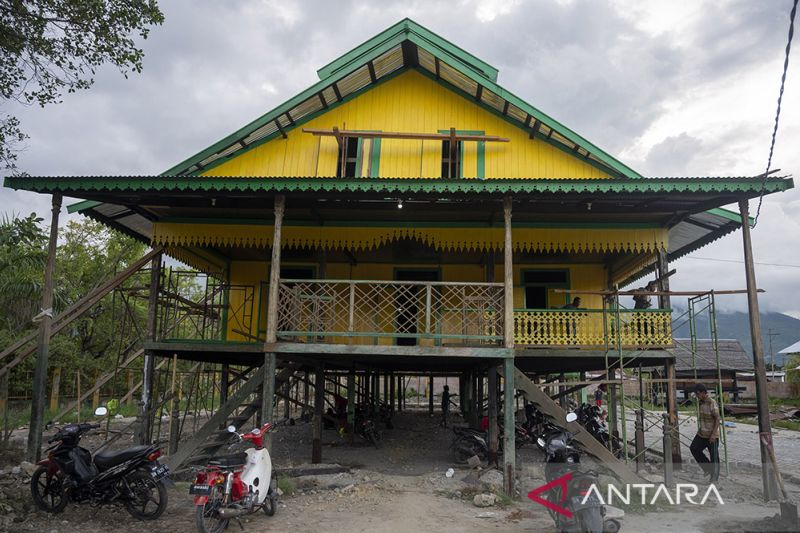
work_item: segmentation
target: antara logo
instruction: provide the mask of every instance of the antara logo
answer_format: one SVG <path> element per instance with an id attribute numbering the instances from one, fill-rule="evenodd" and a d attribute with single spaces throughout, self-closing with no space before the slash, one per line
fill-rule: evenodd
<path id="1" fill-rule="evenodd" d="M 590 500 L 599 505 L 630 504 L 637 490 L 639 497 L 634 500 L 644 505 L 668 504 L 673 505 L 689 504 L 694 505 L 705 505 L 708 500 L 713 497 L 719 505 L 724 505 L 724 501 L 715 485 L 709 485 L 699 500 L 700 488 L 697 484 L 677 484 L 672 492 L 665 484 L 642 483 L 644 484 L 626 484 L 622 490 L 613 484 L 607 485 L 606 498 L 596 484 L 592 484 L 589 489 L 581 492 L 582 498 L 580 504 L 584 507 Z M 547 508 L 568 518 L 572 518 L 573 514 L 569 509 L 562 507 L 568 496 L 568 486 L 574 475 L 570 472 L 528 493 L 529 499 Z M 541 495 L 558 487 L 559 501 L 555 502 Z"/>

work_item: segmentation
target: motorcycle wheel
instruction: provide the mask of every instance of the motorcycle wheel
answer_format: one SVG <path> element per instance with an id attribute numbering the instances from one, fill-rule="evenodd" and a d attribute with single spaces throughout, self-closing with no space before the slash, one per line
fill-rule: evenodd
<path id="1" fill-rule="evenodd" d="M 138 470 L 126 476 L 124 480 L 133 493 L 133 499 L 125 500 L 124 504 L 126 509 L 131 516 L 140 520 L 154 520 L 160 517 L 166 508 L 167 504 L 167 492 L 163 483 L 153 479 L 149 472 Z"/>
<path id="2" fill-rule="evenodd" d="M 262 509 L 264 513 L 268 516 L 274 516 L 276 510 L 277 504 L 277 500 L 274 496 L 270 494 L 265 500 L 262 505 Z"/>
<path id="3" fill-rule="evenodd" d="M 228 527 L 229 520 L 220 518 L 217 511 L 222 506 L 223 496 L 223 488 L 218 484 L 212 486 L 211 492 L 205 505 L 196 505 L 196 525 L 200 533 L 220 533 Z"/>
<path id="4" fill-rule="evenodd" d="M 55 475 L 49 478 L 47 476 L 47 467 L 41 465 L 34 473 L 31 480 L 31 489 L 33 501 L 37 507 L 43 511 L 54 514 L 63 511 L 67 504 L 69 499 L 63 487 L 63 477 L 60 471 Z"/>
<path id="5" fill-rule="evenodd" d="M 579 511 L 578 516 L 578 520 L 580 524 L 582 533 L 603 533 L 604 520 L 603 517 L 601 507 L 592 507 Z"/>

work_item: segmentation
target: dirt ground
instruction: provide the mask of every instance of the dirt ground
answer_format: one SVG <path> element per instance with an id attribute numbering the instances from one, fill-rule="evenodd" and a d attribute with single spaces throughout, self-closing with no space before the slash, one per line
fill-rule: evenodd
<path id="1" fill-rule="evenodd" d="M 376 449 L 357 440 L 352 446 L 331 429 L 323 433 L 323 459 L 326 464 L 335 463 L 348 468 L 344 473 L 291 478 L 295 493 L 283 495 L 275 517 L 256 514 L 241 519 L 244 528 L 259 531 L 329 532 L 486 531 L 555 531 L 552 521 L 544 508 L 525 497 L 526 492 L 542 484 L 542 456 L 532 445 L 519 449 L 517 459 L 521 497 L 486 509 L 472 505 L 472 495 L 491 489 L 475 480 L 482 473 L 453 463 L 449 448 L 452 431 L 438 427 L 438 419 L 429 417 L 426 412 L 404 412 L 395 417 L 395 429 L 384 431 L 380 448 Z M 685 507 L 636 507 L 628 509 L 621 520 L 623 531 L 673 531 L 677 532 L 784 531 L 789 530 L 773 518 L 778 512 L 777 505 L 760 503 L 760 474 L 743 470 L 721 480 L 719 490 L 725 504 Z M 169 506 L 162 518 L 151 524 L 136 522 L 121 508 L 93 508 L 71 505 L 63 513 L 54 516 L 30 510 L 5 529 L 18 531 L 95 533 L 150 530 L 174 532 L 195 532 L 193 503 L 187 492 L 187 484 L 179 482 L 169 493 Z M 294 426 L 280 426 L 273 436 L 273 463 L 278 470 L 306 464 L 311 456 L 311 424 L 299 424 Z M 686 472 L 678 473 L 678 481 L 702 483 L 702 477 L 689 466 Z M 13 484 L 19 498 L 30 499 L 23 475 Z M 800 496 L 800 487 L 789 484 L 788 488 L 796 502 Z M 453 466 L 456 474 L 449 478 L 444 473 Z M 0 480 L 8 480 L 8 465 Z M 14 457 L 6 457 L 5 463 L 13 463 Z M 230 532 L 239 527 L 232 522 Z"/>

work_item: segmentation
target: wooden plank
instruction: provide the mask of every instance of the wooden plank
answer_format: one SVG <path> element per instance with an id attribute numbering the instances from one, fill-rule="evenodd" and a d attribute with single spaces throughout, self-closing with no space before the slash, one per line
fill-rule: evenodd
<path id="1" fill-rule="evenodd" d="M 533 402 L 540 411 L 546 416 L 558 427 L 565 429 L 574 435 L 575 439 L 585 451 L 600 461 L 602 465 L 608 469 L 610 473 L 622 481 L 630 484 L 639 483 L 643 481 L 628 465 L 615 457 L 612 453 L 576 422 L 566 423 L 566 412 L 543 391 L 518 369 L 513 368 L 513 377 L 514 387 L 522 392 L 526 396 L 527 400 Z M 513 417 L 511 424 L 513 428 Z M 508 420 L 505 426 L 508 427 Z"/>
<path id="2" fill-rule="evenodd" d="M 506 359 L 503 366 L 504 374 L 503 382 L 504 392 L 503 402 L 504 410 L 504 449 L 503 460 L 504 464 L 503 471 L 505 493 L 513 498 L 515 494 L 515 480 L 516 460 L 515 431 L 516 427 L 515 420 L 515 396 L 514 392 L 517 387 L 517 380 L 515 376 L 515 371 L 520 372 L 515 368 L 513 360 Z"/>
<path id="3" fill-rule="evenodd" d="M 324 129 L 302 128 L 302 132 L 311 134 L 315 136 L 339 136 L 365 138 L 380 138 L 414 140 L 441 140 L 472 141 L 497 142 L 510 142 L 510 139 L 497 136 L 464 134 L 415 133 L 399 132 L 370 132 L 351 130 L 340 130 L 336 128 L 329 130 Z"/>
<path id="4" fill-rule="evenodd" d="M 324 406 L 324 370 L 322 366 L 317 366 L 315 373 L 315 390 L 314 411 L 313 430 L 312 453 L 312 463 L 317 464 L 322 462 L 322 448 L 321 441 Z"/>
<path id="5" fill-rule="evenodd" d="M 509 195 L 504 198 L 504 323 L 503 321 L 504 343 L 506 348 L 513 349 L 515 340 L 514 338 L 513 273 L 513 247 L 511 222 L 512 218 L 512 199 Z"/>
<path id="6" fill-rule="evenodd" d="M 281 241 L 282 226 L 285 209 L 285 196 L 279 193 L 274 200 L 274 219 L 273 244 L 271 253 L 270 272 L 268 292 L 267 315 L 266 344 L 275 343 L 277 336 L 278 308 L 278 298 L 280 282 Z M 261 412 L 262 423 L 273 421 L 273 404 L 275 389 L 275 380 L 276 356 L 274 352 L 265 349 L 264 358 L 265 371 L 263 381 L 263 388 Z"/>
<path id="7" fill-rule="evenodd" d="M 354 345 L 314 343 L 303 343 L 278 342 L 264 345 L 264 350 L 285 354 L 305 354 L 328 355 L 392 357 L 448 357 L 487 358 L 494 359 L 513 358 L 513 350 L 500 347 L 490 348 L 468 347 L 386 346 Z"/>
<path id="8" fill-rule="evenodd" d="M 238 389 L 229 397 L 228 401 L 223 404 L 193 436 L 181 445 L 175 454 L 166 459 L 166 463 L 172 471 L 176 471 L 191 455 L 192 453 L 228 420 L 228 416 L 238 407 L 243 404 L 249 395 L 255 392 L 262 383 L 264 368 L 262 367 Z"/>
<path id="9" fill-rule="evenodd" d="M 76 302 L 59 315 L 54 318 L 50 332 L 51 337 L 63 329 L 106 295 L 140 269 L 156 255 L 162 251 L 162 247 L 158 246 L 133 263 L 126 269 L 92 291 L 84 297 Z M 0 360 L 12 354 L 36 338 L 37 333 L 32 333 L 11 345 L 0 353 Z M 36 349 L 34 345 L 19 354 L 16 358 L 0 369 L 0 377 L 26 358 Z"/>

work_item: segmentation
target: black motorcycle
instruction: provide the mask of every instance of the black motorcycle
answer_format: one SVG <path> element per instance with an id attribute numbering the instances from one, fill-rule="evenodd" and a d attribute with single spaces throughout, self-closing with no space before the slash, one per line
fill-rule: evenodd
<path id="1" fill-rule="evenodd" d="M 562 492 L 562 485 L 556 484 L 548 493 L 548 500 L 556 506 L 569 511 L 570 517 L 550 509 L 548 510 L 558 530 L 564 532 L 599 533 L 619 530 L 619 523 L 614 520 L 605 520 L 605 507 L 595 493 L 590 490 L 591 485 L 598 486 L 598 475 L 592 471 L 581 471 L 579 467 L 580 463 L 580 451 L 573 446 L 573 434 L 560 429 L 553 429 L 544 436 L 538 438 L 537 444 L 545 452 L 545 477 L 549 483 L 571 473 L 570 478 L 565 482 L 566 496 Z M 577 418 L 575 413 L 568 413 L 566 422 L 574 422 Z"/>
<path id="2" fill-rule="evenodd" d="M 93 458 L 88 450 L 79 446 L 80 439 L 92 429 L 99 428 L 99 424 L 82 423 L 65 425 L 47 442 L 52 445 L 46 451 L 47 457 L 40 461 L 31 479 L 31 491 L 34 502 L 38 508 L 46 512 L 60 513 L 70 501 L 77 503 L 88 503 L 94 506 L 109 504 L 122 504 L 133 517 L 142 520 L 155 520 L 163 513 L 167 505 L 167 494 L 164 482 L 168 479 L 169 471 L 166 465 L 159 464 L 160 451 L 156 445 L 133 446 L 124 450 L 99 452 Z M 102 416 L 106 413 L 101 408 L 95 413 Z"/>
<path id="3" fill-rule="evenodd" d="M 375 423 L 372 417 L 365 408 L 360 407 L 356 409 L 354 419 L 354 425 L 355 433 L 365 440 L 370 443 L 376 448 L 378 448 L 381 437 L 380 431 L 376 427 Z"/>

